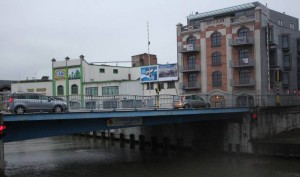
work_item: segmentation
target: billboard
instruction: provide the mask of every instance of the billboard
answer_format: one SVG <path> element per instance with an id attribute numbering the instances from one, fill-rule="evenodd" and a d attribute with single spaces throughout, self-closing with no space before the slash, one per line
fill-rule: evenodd
<path id="1" fill-rule="evenodd" d="M 55 69 L 54 72 L 54 78 L 55 80 L 59 80 L 66 79 L 66 69 Z"/>
<path id="2" fill-rule="evenodd" d="M 80 79 L 81 73 L 80 72 L 80 68 L 79 67 L 77 68 L 69 68 L 68 71 L 68 77 L 70 80 L 73 79 Z"/>
<path id="3" fill-rule="evenodd" d="M 162 64 L 164 65 L 159 65 L 159 81 L 167 81 L 178 80 L 177 69 L 177 64 Z"/>
<path id="4" fill-rule="evenodd" d="M 140 82 L 157 82 L 158 80 L 158 66 L 156 65 L 152 65 L 154 66 L 147 66 L 141 67 L 141 73 Z"/>

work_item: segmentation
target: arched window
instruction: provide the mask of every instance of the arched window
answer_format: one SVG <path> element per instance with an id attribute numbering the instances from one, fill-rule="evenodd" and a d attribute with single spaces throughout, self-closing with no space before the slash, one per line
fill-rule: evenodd
<path id="1" fill-rule="evenodd" d="M 239 64 L 242 65 L 247 65 L 249 62 L 249 51 L 247 49 L 243 49 L 239 51 Z"/>
<path id="2" fill-rule="evenodd" d="M 188 79 L 188 87 L 196 87 L 197 78 L 195 73 L 191 73 L 193 74 L 189 74 Z"/>
<path id="3" fill-rule="evenodd" d="M 78 94 L 78 86 L 75 84 L 74 83 L 71 87 L 71 94 Z"/>
<path id="4" fill-rule="evenodd" d="M 216 71 L 212 73 L 212 86 L 215 87 L 221 87 L 222 85 L 222 73 L 220 71 Z"/>
<path id="5" fill-rule="evenodd" d="M 250 71 L 247 69 L 242 69 L 239 74 L 240 84 L 250 84 Z"/>
<path id="6" fill-rule="evenodd" d="M 193 35 L 191 38 L 190 36 L 187 40 L 187 44 L 196 44 L 196 39 Z"/>
<path id="7" fill-rule="evenodd" d="M 241 28 L 238 32 L 238 37 L 248 37 L 249 33 L 249 29 L 247 28 Z"/>
<path id="8" fill-rule="evenodd" d="M 211 45 L 212 47 L 216 47 L 221 46 L 221 34 L 217 32 L 216 32 L 212 34 L 211 37 Z"/>
<path id="9" fill-rule="evenodd" d="M 194 56 L 190 56 L 188 59 L 188 70 L 195 70 L 196 68 L 196 56 L 192 55 Z"/>
<path id="10" fill-rule="evenodd" d="M 61 85 L 60 84 L 57 88 L 57 95 L 64 95 L 64 87 Z"/>
<path id="11" fill-rule="evenodd" d="M 212 64 L 213 66 L 220 65 L 221 65 L 221 53 L 220 52 L 216 52 L 212 54 Z"/>

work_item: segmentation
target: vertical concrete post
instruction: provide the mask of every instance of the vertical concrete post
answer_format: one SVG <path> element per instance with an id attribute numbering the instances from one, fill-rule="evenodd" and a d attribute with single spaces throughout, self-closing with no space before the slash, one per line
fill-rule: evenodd
<path id="1" fill-rule="evenodd" d="M 120 133 L 120 147 L 125 147 L 125 143 L 124 134 L 122 133 Z"/>
<path id="2" fill-rule="evenodd" d="M 101 139 L 104 140 L 105 138 L 105 131 L 102 131 L 101 134 Z"/>
<path id="3" fill-rule="evenodd" d="M 4 176 L 4 170 L 5 172 L 4 163 L 4 147 L 3 138 L 1 138 L 0 141 L 0 176 Z M 3 122 L 3 115 L 1 111 L 0 113 L 0 124 L 4 123 Z"/>
<path id="4" fill-rule="evenodd" d="M 145 151 L 145 139 L 144 135 L 139 135 L 139 150 L 143 151 L 144 149 Z"/>
<path id="5" fill-rule="evenodd" d="M 134 134 L 130 134 L 130 147 L 131 149 L 135 149 L 135 135 Z"/>
<path id="6" fill-rule="evenodd" d="M 157 138 L 158 137 L 154 136 L 152 137 L 151 138 L 151 150 L 154 152 L 158 151 L 157 150 L 157 146 L 158 146 L 157 142 Z"/>
<path id="7" fill-rule="evenodd" d="M 170 146 L 170 139 L 168 137 L 164 137 L 163 144 L 163 152 L 166 156 L 168 154 Z"/>

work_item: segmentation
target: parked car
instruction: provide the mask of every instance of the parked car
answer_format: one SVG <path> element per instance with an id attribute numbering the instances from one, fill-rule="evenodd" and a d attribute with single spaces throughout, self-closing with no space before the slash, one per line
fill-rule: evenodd
<path id="1" fill-rule="evenodd" d="M 9 95 L 8 104 L 7 103 L 8 110 L 9 112 L 18 114 L 22 114 L 30 112 L 53 112 L 58 113 L 65 112 L 67 109 L 67 103 L 63 101 L 55 99 L 49 96 L 41 95 L 43 94 L 31 93 L 16 93 Z"/>
<path id="2" fill-rule="evenodd" d="M 198 95 L 183 95 L 179 96 L 176 96 L 174 100 L 173 105 L 175 109 L 182 108 L 208 108 L 210 107 L 210 103 L 208 102 L 200 96 Z"/>

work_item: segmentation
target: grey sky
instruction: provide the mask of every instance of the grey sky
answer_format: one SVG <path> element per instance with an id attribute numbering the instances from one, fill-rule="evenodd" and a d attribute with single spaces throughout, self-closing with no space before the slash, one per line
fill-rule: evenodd
<path id="1" fill-rule="evenodd" d="M 190 0 L 151 0 L 146 1 L 136 0 L 32 0 L 0 0 L 0 80 L 22 80 L 34 77 L 40 78 L 44 75 L 51 76 L 51 59 L 62 60 L 68 55 L 71 59 L 79 58 L 79 55 L 83 54 L 88 62 L 121 61 L 130 61 L 132 55 L 147 53 L 147 21 L 149 22 L 150 36 L 150 53 L 157 55 L 159 63 L 177 63 L 176 38 L 176 24 L 181 23 L 186 25 L 186 16 L 197 11 L 199 13 L 237 5 L 254 1 L 244 0 L 216 0 L 212 1 Z M 300 19 L 300 13 L 299 9 L 300 1 L 296 0 L 263 0 L 259 3 L 265 4 L 268 3 L 268 7 L 295 17 Z"/>

